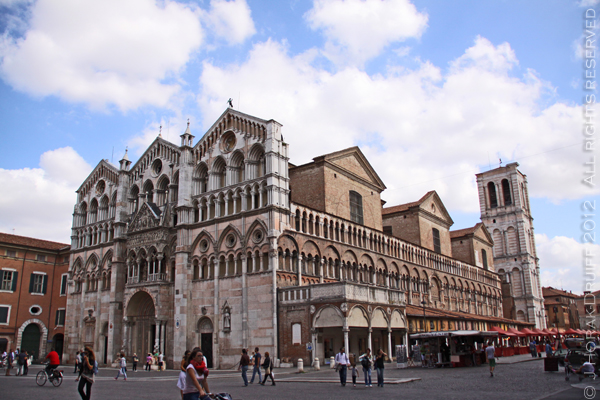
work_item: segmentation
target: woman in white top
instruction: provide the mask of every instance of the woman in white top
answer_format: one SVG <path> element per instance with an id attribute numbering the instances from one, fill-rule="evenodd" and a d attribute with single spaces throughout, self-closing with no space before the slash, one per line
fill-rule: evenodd
<path id="1" fill-rule="evenodd" d="M 200 350 L 194 349 L 190 355 L 187 363 L 186 370 L 187 375 L 185 385 L 182 390 L 183 396 L 183 400 L 196 400 L 200 399 L 205 400 L 211 399 L 206 394 L 199 381 L 202 380 L 202 376 L 200 376 L 191 362 L 193 359 L 199 363 L 203 362 L 203 356 Z"/>
<path id="2" fill-rule="evenodd" d="M 120 354 L 119 363 L 119 368 L 120 368 L 117 375 L 114 379 L 117 380 L 122 372 L 123 376 L 124 374 L 124 378 L 125 382 L 127 380 L 126 367 L 126 360 L 125 355 L 123 352 Z"/>

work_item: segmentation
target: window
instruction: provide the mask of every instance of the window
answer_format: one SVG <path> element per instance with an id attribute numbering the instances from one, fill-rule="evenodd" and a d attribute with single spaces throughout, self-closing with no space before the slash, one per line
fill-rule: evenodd
<path id="1" fill-rule="evenodd" d="M 362 200 L 362 196 L 358 193 L 354 191 L 350 191 L 350 211 L 351 221 L 363 225 L 363 215 Z"/>
<path id="2" fill-rule="evenodd" d="M 486 251 L 483 248 L 482 250 L 482 256 L 483 266 L 485 270 L 488 270 L 487 255 Z"/>
<path id="3" fill-rule="evenodd" d="M 501 183 L 502 185 L 502 189 L 504 201 L 504 205 L 507 206 L 511 205 L 512 203 L 510 188 L 510 187 L 509 183 L 507 179 L 503 179 Z"/>
<path id="4" fill-rule="evenodd" d="M 432 231 L 433 237 L 433 241 L 434 251 L 437 253 L 441 253 L 441 246 L 439 230 L 435 228 L 433 228 Z"/>
<path id="5" fill-rule="evenodd" d="M 9 323 L 11 306 L 7 305 L 0 305 L 0 325 L 8 325 Z"/>
<path id="6" fill-rule="evenodd" d="M 392 236 L 393 234 L 393 230 L 392 226 L 384 226 L 383 229 L 384 234 Z"/>
<path id="7" fill-rule="evenodd" d="M 39 273 L 31 273 L 29 292 L 33 294 L 45 294 L 47 287 L 47 275 Z"/>
<path id="8" fill-rule="evenodd" d="M 17 282 L 17 278 L 18 272 L 13 270 L 1 270 L 0 273 L 1 283 L 0 290 L 12 291 L 16 291 Z"/>
<path id="9" fill-rule="evenodd" d="M 58 326 L 64 326 L 65 322 L 65 309 L 58 309 L 56 312 L 55 325 Z"/>
<path id="10" fill-rule="evenodd" d="M 498 206 L 495 184 L 493 182 L 489 182 L 488 184 L 488 188 L 490 203 L 490 207 L 493 208 L 497 208 Z"/>
<path id="11" fill-rule="evenodd" d="M 293 324 L 292 325 L 292 344 L 300 344 L 302 343 L 301 338 L 301 324 L 297 323 Z"/>
<path id="12" fill-rule="evenodd" d="M 17 255 L 16 251 L 8 250 L 6 252 L 6 256 L 9 257 L 16 257 Z"/>
<path id="13" fill-rule="evenodd" d="M 46 257 L 47 256 L 43 255 L 38 254 L 36 257 L 36 260 L 41 262 L 45 262 L 46 261 Z"/>
<path id="14" fill-rule="evenodd" d="M 68 274 L 62 274 L 61 278 L 60 295 L 62 296 L 67 294 L 67 284 Z"/>

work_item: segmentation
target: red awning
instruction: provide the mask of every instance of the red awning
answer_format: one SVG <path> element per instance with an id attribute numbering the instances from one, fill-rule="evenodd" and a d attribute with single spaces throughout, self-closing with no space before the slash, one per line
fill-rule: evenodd
<path id="1" fill-rule="evenodd" d="M 532 330 L 534 331 L 533 332 L 537 335 L 544 336 L 548 336 L 548 333 L 545 332 L 537 328 L 536 328 Z"/>
<path id="2" fill-rule="evenodd" d="M 507 332 L 498 327 L 491 327 L 490 329 L 491 331 L 495 331 L 504 336 L 513 337 L 517 337 L 517 335 L 516 334 Z"/>
<path id="3" fill-rule="evenodd" d="M 533 332 L 533 331 L 526 328 L 523 328 L 520 332 L 526 335 L 530 336 L 534 336 L 538 335 L 537 333 Z"/>
<path id="4" fill-rule="evenodd" d="M 575 330 L 571 328 L 569 329 L 565 332 L 565 334 L 574 335 L 580 335 L 580 333 Z"/>
<path id="5" fill-rule="evenodd" d="M 508 328 L 507 332 L 510 333 L 512 333 L 519 337 L 525 337 L 528 336 L 524 333 L 520 332 L 514 328 Z"/>
<path id="6" fill-rule="evenodd" d="M 544 329 L 541 331 L 545 333 L 543 334 L 550 335 L 554 335 L 556 334 L 547 329 Z"/>

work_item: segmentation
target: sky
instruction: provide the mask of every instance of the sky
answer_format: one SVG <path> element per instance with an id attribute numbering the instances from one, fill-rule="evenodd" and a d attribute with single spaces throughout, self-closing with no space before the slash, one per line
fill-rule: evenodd
<path id="1" fill-rule="evenodd" d="M 117 165 L 127 149 L 133 163 L 159 134 L 177 145 L 189 118 L 191 131 L 199 140 L 232 99 L 235 110 L 281 123 L 293 165 L 308 162 L 314 157 L 352 146 L 359 146 L 388 188 L 381 194 L 388 206 L 415 201 L 428 191 L 436 190 L 455 222 L 453 229 L 463 229 L 481 221 L 475 174 L 515 161 L 527 177 L 543 286 L 551 286 L 580 293 L 585 289 L 584 252 L 600 254 L 595 238 L 595 202 L 600 200 L 595 170 L 595 135 L 586 136 L 583 116 L 587 96 L 597 92 L 586 88 L 588 63 L 596 55 L 585 54 L 586 35 L 595 41 L 599 18 L 586 18 L 587 9 L 600 14 L 599 0 L 487 0 L 310 0 L 181 0 L 0 0 L 0 231 L 68 243 L 77 189 L 102 158 Z M 600 111 L 594 102 L 589 104 L 593 113 Z M 597 26 L 586 30 L 586 20 Z M 585 137 L 593 148 L 586 150 Z"/>

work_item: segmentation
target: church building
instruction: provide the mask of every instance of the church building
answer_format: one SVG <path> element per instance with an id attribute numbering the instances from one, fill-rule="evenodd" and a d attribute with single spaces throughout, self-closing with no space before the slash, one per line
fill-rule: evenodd
<path id="1" fill-rule="evenodd" d="M 95 348 L 100 364 L 111 364 L 122 350 L 129 357 L 158 351 L 165 354 L 168 367 L 179 361 L 186 349 L 201 346 L 211 368 L 231 368 L 238 362 L 241 349 L 258 347 L 282 360 L 303 358 L 306 366 L 315 356 L 322 360 L 336 353 L 343 346 L 355 353 L 380 348 L 392 355 L 396 344 L 408 343 L 408 333 L 426 330 L 487 329 L 493 326 L 516 327 L 534 325 L 530 321 L 503 318 L 501 280 L 494 267 L 494 239 L 483 224 L 458 231 L 450 231 L 453 222 L 437 192 L 429 192 L 416 202 L 386 208 L 380 194 L 387 188 L 357 146 L 323 155 L 304 165 L 292 165 L 288 159 L 288 144 L 283 140 L 281 123 L 262 119 L 228 108 L 195 144 L 189 124 L 178 147 L 159 136 L 133 165 L 126 152 L 118 168 L 103 159 L 78 189 L 73 219 L 65 345 L 66 357 L 72 357 L 84 344 Z"/>

